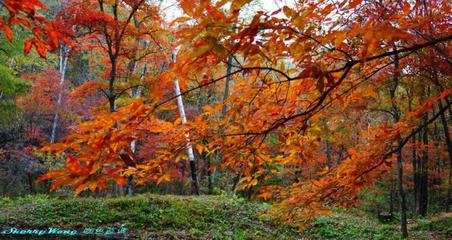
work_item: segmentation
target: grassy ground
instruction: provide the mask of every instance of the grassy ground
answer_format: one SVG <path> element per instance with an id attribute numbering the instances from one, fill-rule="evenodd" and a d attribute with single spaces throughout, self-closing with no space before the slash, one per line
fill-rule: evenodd
<path id="1" fill-rule="evenodd" d="M 63 229 L 75 229 L 80 233 L 91 227 L 93 231 L 100 228 L 103 232 L 86 234 L 78 239 L 122 239 L 307 239 L 311 240 L 320 239 L 335 239 L 339 240 L 366 239 L 384 240 L 399 239 L 399 233 L 397 221 L 383 225 L 376 219 L 361 211 L 355 210 L 351 211 L 338 210 L 332 215 L 317 219 L 312 226 L 302 234 L 274 220 L 261 218 L 261 214 L 270 206 L 264 203 L 250 202 L 243 199 L 229 196 L 202 196 L 196 197 L 190 196 L 152 195 L 148 194 L 135 196 L 131 198 L 72 198 L 64 199 L 52 198 L 42 195 L 32 196 L 21 198 L 0 198 L 0 230 L 10 231 L 11 227 L 23 229 L 47 229 L 51 227 L 57 227 Z M 435 217 L 415 220 L 410 225 L 410 239 L 452 239 L 452 222 L 450 214 L 443 214 Z M 127 234 L 106 234 L 107 229 L 124 230 Z M 65 238 L 46 235 L 39 239 L 75 239 L 70 237 Z M 1 239 L 12 239 L 12 235 L 0 235 Z M 29 234 L 21 239 L 32 239 Z"/>
<path id="2" fill-rule="evenodd" d="M 342 240 L 361 239 L 384 240 L 396 240 L 401 239 L 400 234 L 400 228 L 397 216 L 392 222 L 386 223 L 380 223 L 376 218 L 371 216 L 367 213 L 354 209 L 356 210 L 336 210 L 332 215 L 318 218 L 313 224 L 305 233 L 308 239 L 329 239 Z M 409 219 L 409 239 L 430 240 L 448 240 L 452 239 L 452 214 L 446 213 L 425 218 Z"/>
<path id="3" fill-rule="evenodd" d="M 66 229 L 77 229 L 81 231 L 87 227 L 114 227 L 118 229 L 124 226 L 131 230 L 126 235 L 131 239 L 148 239 L 152 236 L 156 239 L 296 239 L 300 237 L 297 231 L 258 217 L 269 207 L 262 203 L 252 203 L 239 198 L 223 196 L 205 196 L 195 197 L 148 195 L 140 195 L 130 198 L 78 198 L 60 199 L 38 196 L 14 199 L 0 198 L 0 226 L 7 227 L 47 228 L 54 226 Z"/>

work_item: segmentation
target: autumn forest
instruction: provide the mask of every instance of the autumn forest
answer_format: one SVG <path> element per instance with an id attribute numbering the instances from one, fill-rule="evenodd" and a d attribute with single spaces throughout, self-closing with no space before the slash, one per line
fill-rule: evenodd
<path id="1" fill-rule="evenodd" d="M 62 0 L 0 0 L 0 237 L 28 239 L 64 239 L 77 236 L 88 239 L 452 239 L 452 130 L 451 2 L 445 0 Z"/>

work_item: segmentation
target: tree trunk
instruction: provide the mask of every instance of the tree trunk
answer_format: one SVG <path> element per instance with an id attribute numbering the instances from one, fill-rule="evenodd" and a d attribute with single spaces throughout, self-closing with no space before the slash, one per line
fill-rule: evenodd
<path id="1" fill-rule="evenodd" d="M 231 74 L 233 65 L 232 66 L 233 57 L 231 56 L 229 56 L 227 60 L 226 78 L 223 96 L 223 104 L 221 114 L 222 119 L 226 114 L 227 110 L 227 108 L 226 101 L 229 96 L 230 83 L 231 83 L 233 79 Z"/>
<path id="2" fill-rule="evenodd" d="M 223 98 L 222 100 L 223 104 L 220 118 L 222 119 L 225 117 L 227 110 L 227 106 L 226 102 L 229 96 L 230 88 L 231 83 L 233 79 L 231 74 L 232 72 L 233 67 L 232 63 L 233 61 L 233 57 L 234 56 L 230 55 L 227 60 L 226 77 L 227 75 L 224 88 Z M 232 189 L 233 193 L 235 190 L 237 184 L 240 179 L 239 175 L 237 175 L 237 176 L 233 178 Z M 223 157 L 219 151 L 217 150 L 216 154 L 215 155 L 218 161 L 222 162 Z M 224 129 L 220 129 L 220 134 L 222 134 L 223 130 Z"/>
<path id="3" fill-rule="evenodd" d="M 416 207 L 418 203 L 418 174 L 418 166 L 417 161 L 418 163 L 417 152 L 417 145 L 416 147 L 417 141 L 417 134 L 413 134 L 411 141 L 412 149 L 411 148 L 412 160 L 411 158 L 412 163 L 413 175 L 412 174 L 413 180 L 413 197 L 414 201 L 412 209 L 414 213 L 416 211 Z M 412 111 L 413 97 L 413 93 L 407 90 L 408 100 L 408 111 L 410 112 Z"/>
<path id="4" fill-rule="evenodd" d="M 428 200 L 428 144 L 429 141 L 428 136 L 428 127 L 426 126 L 422 134 L 422 139 L 424 146 L 424 150 L 420 159 L 418 167 L 419 171 L 419 177 L 418 202 L 416 210 L 417 210 L 417 214 L 424 216 L 427 214 Z M 427 121 L 428 117 L 428 116 L 424 118 L 424 121 Z"/>
<path id="5" fill-rule="evenodd" d="M 390 192 L 389 207 L 389 212 L 390 216 L 394 216 L 394 200 L 395 190 L 394 190 L 395 188 L 392 180 L 389 194 Z"/>
<path id="6" fill-rule="evenodd" d="M 62 99 L 63 90 L 67 65 L 68 55 L 70 49 L 66 46 L 63 44 L 61 44 L 59 52 L 59 75 L 60 73 L 59 90 L 57 100 L 57 104 L 56 109 L 53 120 L 50 142 L 50 143 L 54 143 L 56 139 L 56 132 L 58 125 L 59 115 L 59 111 Z"/>
<path id="7" fill-rule="evenodd" d="M 400 199 L 400 204 L 401 220 L 400 222 L 401 226 L 402 238 L 407 238 L 408 236 L 407 226 L 406 211 L 406 200 L 403 185 L 403 166 L 402 149 L 397 150 L 397 184 L 398 192 Z M 392 106 L 392 110 L 393 118 L 395 123 L 399 122 L 400 118 L 400 111 L 397 105 L 395 97 L 396 91 L 398 87 L 399 81 L 399 61 L 397 53 L 395 56 L 394 65 L 395 70 L 392 84 L 390 86 L 390 91 Z M 400 147 L 401 143 L 401 139 L 399 139 L 398 144 Z"/>
<path id="8" fill-rule="evenodd" d="M 413 185 L 414 205 L 414 212 L 416 209 L 417 204 L 418 206 L 418 192 L 419 186 L 418 161 L 417 153 L 416 140 L 417 142 L 416 134 L 414 134 L 412 140 L 412 146 L 413 144 L 412 153 L 412 157 L 413 177 Z"/>
<path id="9" fill-rule="evenodd" d="M 403 186 L 403 162 L 401 150 L 400 149 L 397 153 L 397 185 L 400 199 L 401 219 L 401 225 L 402 237 L 407 239 L 408 235 L 407 227 L 406 206 L 406 200 L 404 191 Z"/>
<path id="10" fill-rule="evenodd" d="M 441 114 L 441 121 L 445 137 L 445 139 L 447 147 L 449 160 L 449 172 L 448 181 L 447 196 L 446 211 L 449 211 L 451 202 L 452 202 L 452 144 L 449 133 L 449 129 L 446 117 L 443 111 Z M 441 99 L 438 103 L 439 103 L 439 108 L 441 109 L 443 108 L 442 101 Z"/>
<path id="11" fill-rule="evenodd" d="M 326 162 L 327 166 L 328 167 L 332 167 L 333 163 L 332 152 L 332 145 L 330 141 L 328 140 L 326 140 L 326 150 L 327 164 Z"/>
<path id="12" fill-rule="evenodd" d="M 199 186 L 197 178 L 195 160 L 193 148 L 190 139 L 188 132 L 185 136 L 186 138 L 186 143 L 188 159 L 189 159 L 190 168 L 192 184 L 192 193 L 198 195 L 199 195 Z M 183 100 L 180 89 L 179 83 L 177 79 L 175 79 L 174 82 L 175 87 L 175 91 L 177 98 L 177 103 L 182 124 L 186 124 L 187 121 L 184 107 Z M 173 61 L 175 61 L 175 53 L 173 53 Z"/>
<path id="13" fill-rule="evenodd" d="M 211 167 L 211 158 L 210 156 L 206 156 L 207 171 L 208 181 L 208 193 L 211 194 L 213 193 L 213 183 Z"/>
<path id="14" fill-rule="evenodd" d="M 134 192 L 133 177 L 131 174 L 130 176 L 128 176 L 126 187 L 126 193 L 128 196 L 132 196 Z M 132 97 L 135 98 L 140 98 L 141 96 L 141 89 L 139 86 L 132 90 Z M 145 64 L 142 68 L 140 75 L 140 84 L 147 72 L 147 64 Z M 130 143 L 131 151 L 134 153 L 136 153 L 137 143 L 137 142 L 138 141 L 134 140 Z M 136 62 L 134 61 L 131 71 L 132 72 L 134 71 L 136 66 Z"/>
<path id="15" fill-rule="evenodd" d="M 236 192 L 236 188 L 242 176 L 242 174 L 241 173 L 237 173 L 233 180 L 233 184 L 231 190 L 232 191 L 233 191 L 235 195 Z"/>

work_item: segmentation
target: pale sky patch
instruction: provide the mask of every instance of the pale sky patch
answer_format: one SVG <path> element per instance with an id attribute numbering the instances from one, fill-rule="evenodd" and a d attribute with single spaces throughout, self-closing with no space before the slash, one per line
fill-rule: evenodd
<path id="1" fill-rule="evenodd" d="M 257 0 L 252 1 L 258 4 L 246 4 L 249 6 L 245 6 L 246 10 L 244 9 L 246 12 L 250 13 L 254 11 L 263 10 L 268 12 L 272 12 L 277 10 L 283 6 L 288 5 L 294 5 L 294 0 Z M 183 12 L 181 9 L 177 0 L 163 0 L 160 2 L 160 6 L 166 19 L 169 21 L 171 21 L 178 17 L 183 16 Z M 248 9 L 251 5 L 252 9 Z"/>

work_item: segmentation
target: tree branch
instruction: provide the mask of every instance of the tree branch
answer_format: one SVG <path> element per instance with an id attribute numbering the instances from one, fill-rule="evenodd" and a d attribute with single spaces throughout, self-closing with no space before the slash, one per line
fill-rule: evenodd
<path id="1" fill-rule="evenodd" d="M 400 142 L 397 147 L 384 154 L 382 160 L 378 163 L 370 168 L 361 173 L 360 175 L 355 178 L 355 181 L 372 171 L 381 166 L 386 160 L 388 158 L 393 154 L 396 153 L 402 149 L 409 141 L 414 135 L 418 133 L 430 124 L 432 123 L 439 117 L 448 109 L 451 104 L 452 103 L 447 103 L 446 106 L 442 107 L 439 112 L 435 114 L 432 118 L 425 122 L 421 125 L 415 129 L 407 136 L 402 140 Z"/>

